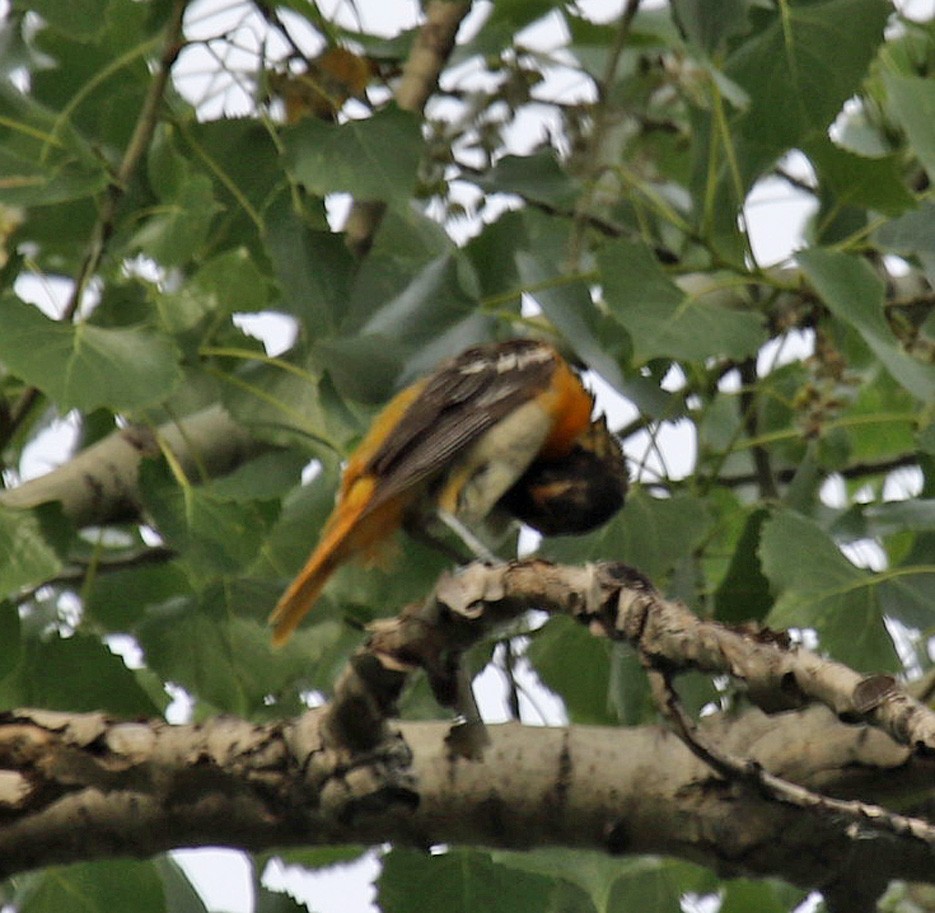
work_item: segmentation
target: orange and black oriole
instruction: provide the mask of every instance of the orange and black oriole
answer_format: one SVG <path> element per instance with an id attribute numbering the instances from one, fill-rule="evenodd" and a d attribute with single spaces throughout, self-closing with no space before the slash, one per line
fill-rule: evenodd
<path id="1" fill-rule="evenodd" d="M 609 432 L 603 418 L 592 421 L 593 397 L 574 370 L 551 345 L 534 340 L 516 339 L 469 349 L 397 394 L 377 417 L 345 468 L 335 507 L 325 525 L 319 544 L 269 616 L 275 644 L 284 643 L 314 604 L 332 573 L 351 558 L 371 558 L 399 527 L 421 520 L 431 511 L 452 516 L 470 528 L 498 507 L 546 534 L 580 533 L 606 521 L 622 505 L 627 485 L 627 471 L 618 440 Z"/>

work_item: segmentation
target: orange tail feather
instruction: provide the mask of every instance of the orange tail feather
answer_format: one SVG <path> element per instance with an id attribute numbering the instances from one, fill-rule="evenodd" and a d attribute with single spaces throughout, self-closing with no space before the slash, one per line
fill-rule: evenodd
<path id="1" fill-rule="evenodd" d="M 302 569 L 281 597 L 268 620 L 274 629 L 272 638 L 275 647 L 284 644 L 314 605 L 332 574 L 345 562 L 356 557 L 371 558 L 374 552 L 399 526 L 409 498 L 403 497 L 388 500 L 375 509 L 371 509 L 376 481 L 372 476 L 362 476 L 357 479 L 344 494 L 326 525 L 320 542 Z"/>
<path id="2" fill-rule="evenodd" d="M 330 577 L 343 562 L 360 550 L 359 537 L 354 535 L 362 515 L 372 500 L 374 479 L 360 476 L 342 497 L 326 524 L 320 542 L 304 566 L 281 597 L 269 618 L 269 623 L 274 627 L 273 642 L 276 647 L 285 643 L 317 600 Z"/>
<path id="3" fill-rule="evenodd" d="M 274 628 L 272 638 L 273 645 L 277 647 L 282 646 L 289 638 L 316 602 L 329 578 L 338 566 L 333 553 L 320 554 L 321 549 L 317 549 L 299 574 L 284 593 L 269 617 L 269 622 Z"/>

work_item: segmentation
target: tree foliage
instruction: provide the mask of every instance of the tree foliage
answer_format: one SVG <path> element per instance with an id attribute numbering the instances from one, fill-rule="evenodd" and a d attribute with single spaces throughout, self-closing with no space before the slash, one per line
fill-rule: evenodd
<path id="1" fill-rule="evenodd" d="M 468 344 L 530 332 L 556 339 L 604 384 L 638 483 L 620 517 L 585 538 L 542 542 L 542 554 L 571 563 L 607 557 L 630 563 L 706 619 L 793 628 L 854 669 L 926 676 L 935 598 L 935 203 L 935 26 L 880 0 L 685 0 L 593 12 L 552 0 L 502 0 L 475 7 L 432 0 L 455 23 L 469 12 L 453 50 L 435 43 L 442 78 L 424 108 L 399 88 L 413 84 L 420 26 L 373 28 L 367 3 L 356 20 L 327 16 L 315 4 L 168 0 L 12 0 L 0 28 L 0 463 L 0 695 L 4 704 L 149 717 L 165 713 L 171 693 L 188 695 L 194 719 L 229 713 L 262 722 L 294 714 L 331 685 L 369 621 L 428 591 L 444 562 L 426 547 L 403 541 L 392 566 L 340 574 L 322 606 L 284 651 L 272 652 L 265 615 L 312 545 L 332 501 L 339 465 L 378 407 L 402 384 Z M 718 881 L 681 861 L 580 859 L 567 852 L 525 856 L 462 848 L 437 858 L 395 848 L 385 857 L 378 898 L 386 912 L 437 908 L 438 895 L 454 910 L 673 910 L 687 893 L 719 893 L 720 909 L 791 910 L 803 895 L 785 885 Z M 556 620 L 531 634 L 524 662 L 563 700 L 569 722 L 633 725 L 655 718 L 634 658 Z M 42 870 L 9 883 L 7 897 L 21 913 L 81 907 L 197 911 L 204 907 L 169 858 Z M 14 499 L 52 431 L 74 452 L 102 442 L 128 423 L 158 430 L 120 508 L 90 517 L 61 500 L 24 507 Z M 166 430 L 219 405 L 258 445 L 223 466 L 197 457 L 183 465 L 164 442 Z M 810 204 L 798 253 L 770 263 L 752 232 L 782 218 L 778 204 L 755 202 L 780 186 Z M 268 311 L 286 316 L 283 342 L 269 355 L 246 319 Z M 699 676 L 690 700 L 735 709 L 744 695 Z M 402 701 L 403 716 L 439 713 L 418 686 Z M 295 910 L 292 899 L 258 888 L 257 910 Z M 310 852 L 310 868 L 335 861 Z M 664 443 L 677 428 L 680 453 Z"/>

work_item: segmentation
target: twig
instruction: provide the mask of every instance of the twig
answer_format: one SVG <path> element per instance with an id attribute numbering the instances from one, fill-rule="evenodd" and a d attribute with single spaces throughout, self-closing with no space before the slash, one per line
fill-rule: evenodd
<path id="1" fill-rule="evenodd" d="M 785 181 L 792 187 L 811 196 L 817 196 L 818 192 L 816 188 L 803 179 L 797 177 L 787 170 L 780 167 L 774 168 L 774 174 L 781 179 Z"/>
<path id="2" fill-rule="evenodd" d="M 176 557 L 177 553 L 173 549 L 163 546 L 156 546 L 151 548 L 146 548 L 121 557 L 97 562 L 94 566 L 94 574 L 107 574 L 129 569 L 165 563 Z M 13 601 L 16 606 L 25 604 L 35 597 L 36 593 L 45 587 L 73 583 L 79 583 L 85 580 L 90 567 L 76 563 L 74 567 L 67 569 L 55 577 L 44 581 L 40 584 L 21 593 Z"/>
<path id="3" fill-rule="evenodd" d="M 503 666 L 508 688 L 507 699 L 508 708 L 512 720 L 521 721 L 521 714 L 518 685 L 515 673 L 515 665 L 516 659 L 513 649 L 513 638 L 508 638 L 502 643 L 503 653 Z"/>
<path id="4" fill-rule="evenodd" d="M 295 40 L 287 27 L 278 14 L 277 10 L 268 3 L 261 0 L 255 0 L 254 5 L 269 25 L 277 30 L 290 47 L 295 58 L 306 60 L 307 55 Z"/>
<path id="5" fill-rule="evenodd" d="M 885 474 L 902 468 L 915 467 L 919 462 L 919 456 L 916 452 L 876 462 L 859 462 L 843 468 L 834 470 L 834 474 L 839 475 L 845 479 L 859 479 L 864 477 Z M 746 474 L 723 476 L 718 479 L 718 484 L 724 487 L 733 488 L 756 484 L 759 480 L 759 475 L 755 472 Z M 793 479 L 797 471 L 797 467 L 790 467 L 774 471 L 774 477 L 777 482 L 788 485 Z"/>
<path id="6" fill-rule="evenodd" d="M 742 385 L 739 401 L 742 422 L 750 440 L 756 440 L 759 435 L 759 417 L 757 411 L 757 401 L 758 379 L 756 358 L 748 358 L 739 365 L 739 372 Z M 768 450 L 761 445 L 756 445 L 751 448 L 760 498 L 773 499 L 779 496 L 770 462 Z"/>
<path id="7" fill-rule="evenodd" d="M 571 266 L 578 263 L 582 254 L 581 247 L 585 226 L 590 224 L 587 214 L 593 194 L 593 189 L 602 170 L 601 156 L 603 143 L 609 124 L 608 97 L 610 88 L 616 75 L 634 18 L 639 8 L 640 0 L 627 0 L 619 21 L 612 45 L 609 49 L 604 72 L 596 84 L 597 100 L 594 111 L 594 126 L 589 140 L 587 156 L 590 160 L 586 168 L 591 184 L 591 190 L 585 194 L 577 206 L 577 215 L 569 242 L 568 262 Z"/>
<path id="8" fill-rule="evenodd" d="M 920 819 L 904 816 L 890 811 L 878 805 L 854 800 L 841 800 L 821 794 L 770 773 L 752 759 L 743 759 L 722 751 L 703 737 L 698 726 L 686 713 L 673 686 L 671 672 L 651 665 L 648 671 L 656 704 L 665 718 L 672 724 L 677 735 L 693 754 L 726 779 L 739 782 L 779 802 L 842 817 L 848 822 L 848 836 L 854 839 L 859 838 L 864 828 L 887 832 L 899 837 L 908 837 L 935 847 L 935 827 Z"/>

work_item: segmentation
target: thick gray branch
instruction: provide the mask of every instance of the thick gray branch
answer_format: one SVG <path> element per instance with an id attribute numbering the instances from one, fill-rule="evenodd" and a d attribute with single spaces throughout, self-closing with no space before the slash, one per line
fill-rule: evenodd
<path id="1" fill-rule="evenodd" d="M 417 846 L 448 843 L 515 848 L 556 845 L 619 853 L 664 853 L 704 863 L 725 874 L 775 875 L 802 886 L 824 889 L 858 869 L 883 877 L 935 881 L 935 858 L 924 843 L 876 833 L 874 839 L 854 839 L 832 814 L 787 806 L 717 777 L 668 731 L 657 727 L 544 729 L 511 725 L 491 727 L 491 744 L 481 763 L 451 756 L 446 743 L 446 724 L 406 723 L 370 752 L 354 757 L 328 748 L 321 732 L 322 710 L 290 722 L 263 727 L 227 717 L 192 726 L 115 722 L 100 716 L 18 711 L 0 716 L 0 876 L 51 863 L 106 857 L 116 852 L 144 857 L 175 847 L 215 844 L 262 850 L 284 845 L 390 841 Z M 714 720 L 705 724 L 706 737 L 784 777 L 827 792 L 884 801 L 895 796 L 931 792 L 933 767 L 875 730 L 841 724 L 823 707 L 769 718 L 755 710 L 736 720 Z"/>
<path id="2" fill-rule="evenodd" d="M 268 447 L 235 422 L 221 406 L 216 405 L 177 421 L 154 429 L 141 426 L 132 426 L 113 433 L 75 456 L 57 469 L 13 489 L 0 492 L 0 506 L 12 508 L 28 508 L 52 501 L 60 502 L 66 515 L 79 527 L 106 523 L 139 515 L 138 470 L 141 458 L 159 455 L 161 442 L 173 452 L 186 475 L 198 480 L 203 472 L 209 477 L 223 474 Z"/>

